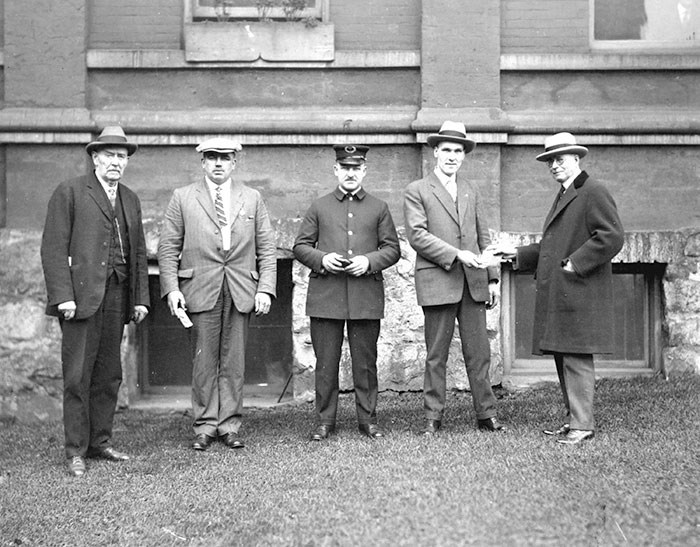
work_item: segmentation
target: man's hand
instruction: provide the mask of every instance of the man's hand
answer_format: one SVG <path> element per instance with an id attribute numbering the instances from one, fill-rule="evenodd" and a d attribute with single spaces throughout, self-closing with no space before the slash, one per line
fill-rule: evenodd
<path id="1" fill-rule="evenodd" d="M 353 276 L 358 277 L 363 275 L 369 271 L 369 259 L 363 255 L 359 255 L 351 259 L 350 264 L 345 267 L 345 272 Z"/>
<path id="2" fill-rule="evenodd" d="M 145 306 L 141 305 L 135 305 L 132 317 L 134 322 L 137 324 L 141 322 L 148 314 L 148 310 Z"/>
<path id="3" fill-rule="evenodd" d="M 76 312 L 77 306 L 75 301 L 69 301 L 58 304 L 57 308 L 61 316 L 66 320 L 70 320 L 74 318 Z"/>
<path id="4" fill-rule="evenodd" d="M 470 251 L 466 250 L 459 250 L 457 256 L 457 260 L 468 267 L 479 268 L 484 268 L 488 265 L 481 262 L 479 256 Z"/>
<path id="5" fill-rule="evenodd" d="M 486 309 L 491 309 L 495 307 L 498 303 L 499 297 L 499 292 L 498 283 L 490 282 L 488 286 L 489 290 L 490 301 L 486 305 Z"/>
<path id="6" fill-rule="evenodd" d="M 170 311 L 171 315 L 176 315 L 178 308 L 186 310 L 186 304 L 184 296 L 180 291 L 171 291 L 167 296 L 168 307 Z"/>
<path id="7" fill-rule="evenodd" d="M 262 315 L 269 313 L 271 306 L 271 297 L 269 294 L 262 292 L 258 292 L 255 296 L 255 313 L 257 316 Z"/>
<path id="8" fill-rule="evenodd" d="M 322 264 L 325 270 L 333 274 L 337 274 L 343 271 L 348 264 L 347 260 L 339 254 L 334 252 L 332 252 L 323 256 L 322 260 Z"/>
<path id="9" fill-rule="evenodd" d="M 516 246 L 511 243 L 504 240 L 496 243 L 493 243 L 486 248 L 485 252 L 496 256 L 500 256 L 502 261 L 511 260 L 515 258 L 517 254 L 517 250 Z"/>

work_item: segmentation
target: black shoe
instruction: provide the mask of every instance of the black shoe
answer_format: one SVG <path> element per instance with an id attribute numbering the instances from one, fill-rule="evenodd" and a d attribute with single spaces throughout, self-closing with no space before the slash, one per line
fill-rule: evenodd
<path id="1" fill-rule="evenodd" d="M 205 434 L 197 434 L 191 446 L 194 450 L 203 451 L 207 450 L 210 446 L 213 441 L 213 438 Z"/>
<path id="2" fill-rule="evenodd" d="M 421 433 L 426 436 L 429 436 L 437 434 L 441 427 L 441 420 L 437 420 L 427 419 L 424 427 Z"/>
<path id="3" fill-rule="evenodd" d="M 553 430 L 546 429 L 542 431 L 545 435 L 554 436 L 560 436 L 568 434 L 570 430 L 570 425 L 567 423 L 562 425 L 559 429 Z"/>
<path id="4" fill-rule="evenodd" d="M 359 431 L 368 437 L 373 438 L 381 438 L 385 436 L 384 431 L 376 424 L 359 424 Z"/>
<path id="5" fill-rule="evenodd" d="M 243 441 L 237 432 L 229 432 L 222 436 L 221 437 L 222 442 L 228 447 L 233 449 L 242 448 L 245 446 Z"/>
<path id="6" fill-rule="evenodd" d="M 98 448 L 90 449 L 87 454 L 87 457 L 91 458 L 102 459 L 113 461 L 126 461 L 130 459 L 129 455 L 126 454 L 117 450 L 112 447 L 108 447 L 104 448 Z"/>
<path id="7" fill-rule="evenodd" d="M 69 474 L 75 477 L 82 477 L 86 472 L 86 466 L 84 458 L 80 456 L 73 456 L 67 460 L 67 465 Z"/>
<path id="8" fill-rule="evenodd" d="M 580 443 L 586 440 L 591 440 L 594 436 L 594 431 L 590 430 L 581 430 L 571 429 L 566 435 L 565 437 L 557 440 L 558 443 L 568 445 L 575 445 Z"/>
<path id="9" fill-rule="evenodd" d="M 310 441 L 321 441 L 328 438 L 330 434 L 334 432 L 334 426 L 327 424 L 320 424 L 313 430 L 310 436 Z"/>
<path id="10" fill-rule="evenodd" d="M 478 420 L 478 429 L 482 430 L 503 432 L 507 430 L 506 426 L 500 423 L 497 418 L 494 417 Z"/>

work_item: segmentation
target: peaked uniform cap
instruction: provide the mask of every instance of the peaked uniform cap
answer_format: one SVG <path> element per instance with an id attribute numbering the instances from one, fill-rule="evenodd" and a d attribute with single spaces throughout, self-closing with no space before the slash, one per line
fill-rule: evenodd
<path id="1" fill-rule="evenodd" d="M 138 145 L 132 142 L 128 142 L 127 138 L 121 126 L 106 126 L 96 140 L 89 143 L 86 147 L 86 152 L 89 154 L 101 148 L 112 146 L 125 147 L 129 156 L 133 154 L 138 149 Z"/>
<path id="2" fill-rule="evenodd" d="M 333 145 L 336 155 L 336 162 L 342 165 L 360 165 L 366 162 L 366 155 L 370 147 L 365 145 L 339 144 Z"/>
<path id="3" fill-rule="evenodd" d="M 196 151 L 203 153 L 208 151 L 212 151 L 220 153 L 235 153 L 242 150 L 241 144 L 235 140 L 223 137 L 217 137 L 208 139 L 202 142 L 196 147 Z"/>
<path id="4" fill-rule="evenodd" d="M 427 138 L 427 144 L 432 147 L 436 147 L 441 142 L 455 142 L 463 145 L 466 153 L 473 151 L 476 146 L 476 142 L 467 138 L 466 129 L 465 125 L 461 122 L 445 121 L 442 125 L 438 133 L 434 134 L 430 134 Z"/>
<path id="5" fill-rule="evenodd" d="M 545 151 L 536 157 L 536 161 L 545 161 L 554 156 L 565 154 L 575 154 L 582 158 L 587 154 L 588 149 L 577 144 L 575 138 L 571 133 L 565 132 L 561 132 L 546 138 L 544 142 Z"/>

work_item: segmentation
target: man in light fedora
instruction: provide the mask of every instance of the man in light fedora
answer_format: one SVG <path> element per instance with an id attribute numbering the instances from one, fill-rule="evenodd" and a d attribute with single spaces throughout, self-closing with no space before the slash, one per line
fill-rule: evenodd
<path id="1" fill-rule="evenodd" d="M 140 202 L 136 194 L 121 182 L 129 158 L 139 147 L 128 140 L 120 126 L 105 127 L 96 140 L 85 146 L 94 168 L 87 175 L 61 183 L 50 198 L 41 245 L 41 256 L 48 296 L 47 314 L 57 316 L 62 330 L 63 408 L 66 452 L 69 474 L 82 477 L 86 471 L 85 457 L 92 457 L 115 461 L 129 460 L 129 456 L 111 446 L 113 419 L 122 376 L 120 350 L 124 324 L 132 320 L 137 323 L 146 317 L 150 305 L 146 253 Z"/>
<path id="2" fill-rule="evenodd" d="M 606 187 L 581 170 L 579 163 L 589 150 L 578 144 L 572 134 L 565 132 L 545 138 L 545 150 L 535 158 L 546 163 L 559 189 L 544 222 L 541 243 L 515 248 L 506 241 L 489 249 L 507 260 L 514 260 L 515 269 L 536 272 L 536 295 L 533 328 L 533 354 L 553 354 L 567 415 L 562 426 L 542 431 L 547 435 L 556 436 L 559 443 L 573 445 L 594 437 L 594 367 L 593 354 L 613 353 L 613 300 L 611 260 L 623 247 L 624 233 L 615 202 Z"/>
<path id="3" fill-rule="evenodd" d="M 250 314 L 260 315 L 269 313 L 272 300 L 276 295 L 276 240 L 267 209 L 260 193 L 232 177 L 241 145 L 232 139 L 217 137 L 203 141 L 195 150 L 201 154 L 202 179 L 189 185 L 175 190 L 167 208 L 158 248 L 161 292 L 173 316 L 188 312 L 193 324 L 193 354 L 192 394 L 194 440 L 191 448 L 205 452 L 217 437 L 229 448 L 242 448 L 245 444 L 239 433 L 242 421 L 245 352 Z"/>
<path id="4" fill-rule="evenodd" d="M 457 174 L 466 156 L 477 144 L 468 138 L 464 124 L 446 120 L 437 134 L 430 134 L 426 141 L 432 148 L 437 163 L 433 172 L 409 185 L 405 191 L 404 211 L 408 242 L 416 250 L 415 281 L 418 304 L 423 308 L 425 324 L 426 358 L 424 384 L 425 435 L 433 435 L 441 428 L 446 398 L 446 366 L 456 319 L 458 323 L 463 356 L 470 385 L 478 429 L 490 431 L 505 431 L 505 426 L 496 418 L 496 401 L 490 382 L 490 349 L 486 327 L 486 309 L 497 305 L 499 269 L 482 263 L 479 255 L 491 243 L 482 200 L 475 185 Z"/>

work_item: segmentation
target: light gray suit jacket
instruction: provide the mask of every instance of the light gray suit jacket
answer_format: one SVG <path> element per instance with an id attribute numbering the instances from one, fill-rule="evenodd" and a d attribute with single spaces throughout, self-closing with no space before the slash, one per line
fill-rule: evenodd
<path id="1" fill-rule="evenodd" d="M 480 196 L 474 184 L 456 176 L 457 204 L 452 200 L 451 196 L 435 174 L 431 172 L 428 176 L 413 182 L 405 189 L 404 212 L 407 237 L 410 244 L 416 251 L 415 282 L 418 304 L 422 306 L 432 306 L 459 302 L 462 298 L 465 280 L 473 300 L 487 303 L 490 299 L 488 288 L 489 281 L 498 279 L 498 268 L 479 269 L 462 266 L 456 259 L 459 250 L 468 250 L 478 255 L 491 242 Z"/>
<path id="2" fill-rule="evenodd" d="M 225 253 L 222 249 L 222 239 L 213 202 L 205 181 L 195 183 L 175 190 L 167 209 L 158 248 L 158 258 L 160 270 L 161 296 L 165 297 L 170 291 L 179 290 L 184 295 L 188 310 L 195 313 L 213 309 L 225 278 L 236 308 L 243 314 L 253 311 L 255 292 L 264 292 L 276 297 L 276 244 L 274 234 L 266 207 L 259 192 L 236 181 L 232 182 L 231 193 L 230 216 L 233 220 L 231 227 L 231 248 Z"/>

